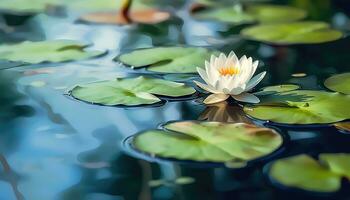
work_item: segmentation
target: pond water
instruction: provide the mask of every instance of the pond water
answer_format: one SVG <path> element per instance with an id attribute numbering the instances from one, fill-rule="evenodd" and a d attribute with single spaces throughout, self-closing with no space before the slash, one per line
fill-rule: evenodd
<path id="1" fill-rule="evenodd" d="M 325 152 L 335 152 L 350 153 L 350 136 L 331 127 L 300 128 L 291 126 L 277 128 L 289 138 L 282 151 L 275 156 L 241 169 L 232 169 L 221 166 L 211 166 L 152 159 L 135 154 L 125 143 L 125 139 L 141 131 L 158 128 L 160 124 L 176 120 L 203 120 L 224 121 L 230 120 L 251 121 L 233 105 L 222 104 L 218 107 L 202 105 L 201 98 L 166 102 L 155 106 L 139 107 L 113 107 L 93 105 L 76 100 L 68 95 L 68 90 L 78 84 L 144 74 L 152 76 L 149 72 L 142 70 L 133 70 L 113 61 L 116 56 L 123 52 L 134 49 L 164 45 L 185 45 L 209 47 L 226 52 L 233 50 L 239 55 L 249 55 L 261 61 L 260 71 L 266 70 L 268 74 L 259 87 L 288 83 L 301 85 L 303 89 L 324 90 L 323 81 L 330 75 L 349 71 L 350 58 L 348 54 L 350 40 L 347 36 L 350 25 L 348 14 L 350 4 L 345 1 L 319 1 L 313 5 L 303 5 L 302 1 L 290 1 L 277 2 L 305 7 L 311 14 L 308 19 L 325 21 L 345 32 L 345 37 L 336 41 L 322 44 L 304 45 L 276 46 L 242 39 L 237 35 L 239 28 L 226 25 L 222 23 L 195 20 L 187 12 L 190 2 L 162 3 L 162 6 L 175 12 L 179 17 L 157 25 L 122 26 L 75 23 L 78 14 L 69 12 L 62 16 L 35 15 L 20 26 L 5 27 L 5 21 L 0 21 L 0 43 L 16 42 L 28 40 L 35 41 L 58 39 L 69 39 L 82 41 L 94 44 L 89 49 L 108 51 L 106 55 L 97 58 L 73 62 L 27 65 L 0 70 L 0 151 L 0 199 L 8 200 L 17 199 L 58 199 L 71 200 L 76 199 L 97 200 L 132 199 L 289 199 L 301 198 L 316 199 L 321 198 L 350 199 L 347 193 L 324 197 L 276 187 L 268 180 L 264 167 L 267 162 L 273 159 L 304 153 L 314 155 Z M 176 75 L 154 75 L 167 79 L 186 82 L 193 85 L 192 81 L 200 77 Z"/>

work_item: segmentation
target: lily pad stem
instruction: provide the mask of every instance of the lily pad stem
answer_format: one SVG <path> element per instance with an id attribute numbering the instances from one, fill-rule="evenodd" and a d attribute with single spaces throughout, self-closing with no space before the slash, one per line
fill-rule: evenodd
<path id="1" fill-rule="evenodd" d="M 122 1 L 121 12 L 120 10 L 122 17 L 128 22 L 126 23 L 131 23 L 132 21 L 130 17 L 130 9 L 132 4 L 132 0 L 124 0 Z"/>

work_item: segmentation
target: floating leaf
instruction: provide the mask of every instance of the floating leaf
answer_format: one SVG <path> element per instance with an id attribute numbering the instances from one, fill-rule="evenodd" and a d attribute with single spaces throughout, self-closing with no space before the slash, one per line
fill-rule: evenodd
<path id="1" fill-rule="evenodd" d="M 300 86 L 292 84 L 284 84 L 286 85 L 282 85 L 270 86 L 262 88 L 261 91 L 254 93 L 256 95 L 264 95 L 276 93 L 291 91 L 296 90 L 300 88 Z"/>
<path id="2" fill-rule="evenodd" d="M 319 157 L 320 161 L 324 162 L 326 164 L 330 171 L 339 175 L 339 176 L 343 176 L 348 178 L 349 181 L 350 179 L 350 154 L 340 153 L 336 153 L 338 154 L 321 154 Z"/>
<path id="3" fill-rule="evenodd" d="M 206 122 L 184 121 L 182 122 L 176 122 L 165 125 L 165 130 L 149 130 L 135 136 L 133 142 L 133 146 L 138 150 L 145 153 L 164 158 L 170 158 L 182 160 L 204 161 L 211 162 L 226 162 L 235 160 L 250 161 L 270 154 L 279 148 L 282 144 L 283 139 L 278 133 L 271 129 L 258 127 L 258 126 L 241 123 L 232 123 Z"/>
<path id="4" fill-rule="evenodd" d="M 285 45 L 292 44 L 311 44 L 327 42 L 337 40 L 343 36 L 342 32 L 330 28 L 329 24 L 322 22 L 302 21 L 304 22 L 295 22 L 279 24 L 258 25 L 246 28 L 241 31 L 242 36 L 248 39 L 275 44 Z"/>
<path id="5" fill-rule="evenodd" d="M 259 104 L 252 106 L 249 105 L 245 106 L 244 111 L 250 116 L 261 120 L 265 120 L 279 123 L 300 125 L 311 124 L 325 124 L 339 122 L 350 118 L 350 108 L 348 105 L 350 101 L 350 96 L 336 93 L 322 91 L 302 90 L 296 90 L 287 92 L 277 93 L 271 95 L 263 96 Z"/>
<path id="6" fill-rule="evenodd" d="M 269 171 L 269 176 L 275 181 L 285 186 L 316 192 L 335 192 L 339 190 L 341 186 L 341 178 L 336 174 L 321 165 L 315 160 L 311 157 L 307 155 L 298 155 L 291 157 L 277 160 L 273 162 Z"/>
<path id="7" fill-rule="evenodd" d="M 350 94 L 350 72 L 346 73 L 339 74 L 332 76 L 325 81 L 324 84 L 328 89 L 345 94 Z"/>
<path id="8" fill-rule="evenodd" d="M 111 106 L 120 105 L 130 106 L 134 106 L 146 104 L 152 104 L 162 101 L 157 97 L 153 95 L 160 95 L 170 97 L 179 97 L 194 94 L 195 90 L 191 87 L 187 86 L 182 83 L 178 83 L 161 79 L 149 78 L 143 77 L 141 76 L 136 78 L 126 78 L 87 84 L 88 85 L 77 86 L 71 90 L 71 95 L 77 99 L 91 103 L 96 104 Z"/>
<path id="9" fill-rule="evenodd" d="M 148 67 L 147 68 L 149 71 L 166 73 L 196 73 L 196 67 L 204 67 L 204 61 L 210 59 L 211 54 L 218 54 L 218 52 L 209 50 L 204 48 L 190 47 L 158 47 L 154 48 L 144 49 L 135 50 L 121 55 L 116 59 L 123 63 L 134 68 Z"/>
<path id="10" fill-rule="evenodd" d="M 50 6 L 59 5 L 59 0 L 29 0 L 31 1 L 25 0 L 1 0 L 0 9 L 3 12 L 10 12 L 20 14 L 33 14 L 41 12 L 43 12 Z"/>
<path id="11" fill-rule="evenodd" d="M 34 64 L 45 62 L 60 62 L 85 59 L 101 55 L 105 52 L 97 51 L 83 50 L 88 46 L 79 42 L 63 40 L 53 40 L 51 41 L 32 42 L 28 41 L 16 44 L 4 45 L 0 45 L 0 60 L 4 60 Z"/>
<path id="12" fill-rule="evenodd" d="M 171 15 L 170 14 L 169 12 L 162 11 L 155 9 L 147 9 L 143 10 L 135 10 L 137 11 L 131 10 L 130 13 L 130 18 L 133 23 L 150 24 L 155 24 L 160 23 L 169 19 Z M 109 24 L 125 25 L 130 23 L 121 13 L 117 12 L 105 12 L 101 13 L 93 13 L 85 15 L 80 18 L 81 21 L 86 22 L 96 23 Z"/>
<path id="13" fill-rule="evenodd" d="M 338 123 L 334 124 L 334 125 L 337 129 L 341 131 L 350 133 L 350 122 L 342 122 Z"/>
<path id="14" fill-rule="evenodd" d="M 194 13 L 194 16 L 199 19 L 208 19 L 221 21 L 229 23 L 237 24 L 254 23 L 254 22 L 267 23 L 290 22 L 305 18 L 307 14 L 305 11 L 297 8 L 285 6 L 271 5 L 252 5 L 247 7 L 247 9 L 243 10 L 236 7 L 229 6 L 221 7 L 217 8 L 217 7 L 210 8 Z"/>

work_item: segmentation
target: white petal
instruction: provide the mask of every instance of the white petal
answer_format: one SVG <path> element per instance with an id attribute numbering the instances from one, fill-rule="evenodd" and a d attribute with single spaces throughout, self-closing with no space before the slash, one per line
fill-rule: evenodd
<path id="1" fill-rule="evenodd" d="M 232 99 L 233 98 L 238 101 L 242 102 L 253 103 L 258 103 L 260 102 L 259 98 L 252 94 L 248 93 L 243 93 L 239 95 L 232 95 Z"/>
<path id="2" fill-rule="evenodd" d="M 199 87 L 206 91 L 207 91 L 211 93 L 218 93 L 218 91 L 216 91 L 216 89 L 209 85 L 206 85 L 202 83 L 195 81 L 193 82 Z"/>
<path id="3" fill-rule="evenodd" d="M 228 56 L 228 59 L 232 60 L 231 59 L 235 62 L 233 63 L 236 63 L 238 62 L 238 58 L 234 52 L 232 50 Z"/>
<path id="4" fill-rule="evenodd" d="M 224 101 L 229 98 L 229 95 L 223 94 L 212 94 L 208 96 L 203 102 L 206 104 L 212 104 Z"/>
<path id="5" fill-rule="evenodd" d="M 249 91 L 250 90 L 253 88 L 262 81 L 266 74 L 266 71 L 262 72 L 251 79 L 247 85 L 247 87 L 245 91 Z"/>
<path id="6" fill-rule="evenodd" d="M 245 85 L 242 85 L 242 86 L 234 88 L 230 91 L 230 94 L 233 95 L 238 95 L 242 93 L 242 91 L 243 93 L 245 89 Z"/>
<path id="7" fill-rule="evenodd" d="M 204 69 L 197 67 L 197 71 L 201 78 L 208 84 L 210 84 L 210 81 L 208 77 L 207 73 Z"/>

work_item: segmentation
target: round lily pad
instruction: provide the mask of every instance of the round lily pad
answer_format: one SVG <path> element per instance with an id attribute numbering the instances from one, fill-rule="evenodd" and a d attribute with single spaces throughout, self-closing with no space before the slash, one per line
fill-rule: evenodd
<path id="1" fill-rule="evenodd" d="M 196 67 L 204 67 L 204 61 L 210 59 L 211 54 L 218 54 L 218 52 L 198 47 L 155 47 L 157 48 L 140 49 L 132 51 L 128 53 L 123 54 L 116 58 L 116 60 L 121 62 L 126 65 L 135 69 L 145 67 L 147 67 L 147 70 L 154 72 L 169 73 L 197 73 Z"/>
<path id="2" fill-rule="evenodd" d="M 33 0 L 29 1 L 25 0 L 1 0 L 0 8 L 0 12 L 11 13 L 15 13 L 21 15 L 25 14 L 25 15 L 29 14 L 33 14 L 43 12 L 50 6 L 54 6 L 59 5 L 60 0 Z"/>
<path id="3" fill-rule="evenodd" d="M 202 162 L 248 162 L 268 155 L 274 152 L 282 145 L 283 141 L 282 136 L 272 129 L 259 127 L 253 125 L 241 123 L 200 122 L 198 121 L 182 121 L 165 124 L 164 130 L 149 130 L 136 135 L 133 139 L 132 144 L 135 149 L 144 153 L 161 158 L 171 159 L 186 160 Z"/>
<path id="4" fill-rule="evenodd" d="M 157 24 L 162 22 L 168 20 L 171 16 L 169 12 L 163 11 L 157 9 L 153 9 L 149 8 L 150 9 L 138 10 L 131 10 L 130 13 L 130 18 L 131 22 L 130 22 L 119 12 L 111 12 L 91 13 L 83 16 L 79 19 L 83 22 L 95 23 L 104 24 L 111 24 L 124 25 L 132 23 L 149 24 Z"/>
<path id="5" fill-rule="evenodd" d="M 280 159 L 271 163 L 268 173 L 270 178 L 275 182 L 287 187 L 300 189 L 302 190 L 321 193 L 326 193 L 337 192 L 341 187 L 341 178 L 346 176 L 349 180 L 350 162 L 350 154 L 337 153 L 335 154 L 320 154 L 319 158 L 320 162 L 311 157 L 303 154 L 286 158 Z"/>
<path id="6" fill-rule="evenodd" d="M 32 64 L 36 64 L 44 62 L 60 62 L 78 60 L 86 59 L 104 54 L 106 52 L 85 50 L 88 45 L 79 42 L 63 40 L 51 40 L 53 41 L 48 41 L 34 42 L 28 41 L 16 44 L 6 44 L 0 45 L 0 60 L 4 60 L 16 62 L 22 62 Z"/>
<path id="7" fill-rule="evenodd" d="M 325 81 L 324 84 L 328 89 L 345 94 L 350 94 L 350 72 L 346 73 L 339 74 L 332 76 Z"/>
<path id="8" fill-rule="evenodd" d="M 323 22 L 309 21 L 304 21 L 302 22 L 281 23 L 277 24 L 266 24 L 258 25 L 246 28 L 242 30 L 240 34 L 244 37 L 248 39 L 269 43 L 282 45 L 295 44 L 312 44 L 328 42 L 332 41 L 337 40 L 343 37 L 343 32 L 336 30 L 330 28 L 329 24 Z"/>
<path id="9" fill-rule="evenodd" d="M 154 104 L 162 101 L 161 99 L 154 95 L 158 95 L 168 97 L 181 97 L 193 94 L 196 92 L 193 88 L 181 83 L 174 82 L 161 79 L 152 78 L 148 78 L 142 76 L 135 78 L 125 78 L 108 81 L 99 82 L 76 86 L 69 93 L 76 99 L 95 104 L 110 106 L 124 105 L 125 106 L 133 106 Z"/>
<path id="10" fill-rule="evenodd" d="M 270 86 L 262 88 L 261 90 L 253 94 L 258 95 L 266 95 L 276 93 L 291 91 L 296 90 L 300 88 L 300 86 L 292 84 L 286 84 L 282 85 Z"/>
<path id="11" fill-rule="evenodd" d="M 292 124 L 296 125 L 325 124 L 333 123 L 345 120 L 350 118 L 350 108 L 348 105 L 350 101 L 350 96 L 337 93 L 323 91 L 303 90 L 294 90 L 296 91 L 283 92 L 260 97 L 261 103 L 254 105 L 248 105 L 244 107 L 245 113 L 254 118 L 282 124 Z"/>
<path id="12" fill-rule="evenodd" d="M 251 5 L 244 9 L 237 9 L 237 7 L 228 6 L 222 7 L 214 7 L 202 10 L 194 13 L 194 16 L 199 19 L 207 19 L 220 21 L 228 23 L 237 24 L 256 23 L 254 22 L 267 23 L 272 23 L 287 22 L 296 21 L 305 18 L 307 14 L 304 10 L 297 8 L 287 6 L 271 5 Z"/>

